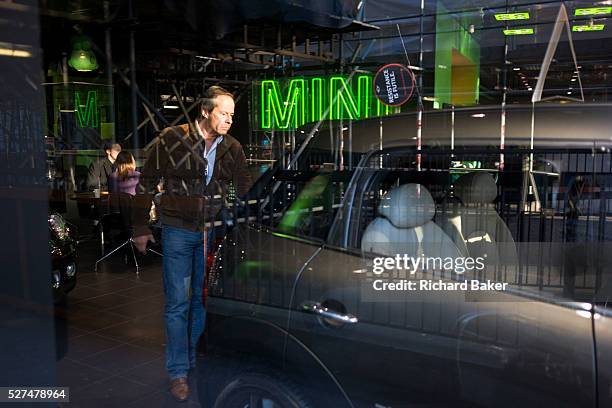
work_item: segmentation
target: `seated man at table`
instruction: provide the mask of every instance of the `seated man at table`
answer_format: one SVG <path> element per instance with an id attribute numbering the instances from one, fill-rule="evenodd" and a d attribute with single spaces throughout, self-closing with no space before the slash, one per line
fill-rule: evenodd
<path id="1" fill-rule="evenodd" d="M 111 144 L 105 144 L 103 147 L 106 156 L 103 159 L 99 158 L 89 166 L 87 181 L 88 190 L 92 191 L 96 189 L 100 189 L 100 191 L 108 191 L 108 179 L 115 169 L 115 163 L 117 156 L 121 151 L 121 146 L 116 143 Z"/>

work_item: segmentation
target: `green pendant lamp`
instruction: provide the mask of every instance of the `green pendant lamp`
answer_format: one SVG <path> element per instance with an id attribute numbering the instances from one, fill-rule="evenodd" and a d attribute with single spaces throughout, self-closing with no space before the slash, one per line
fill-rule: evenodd
<path id="1" fill-rule="evenodd" d="M 98 64 L 95 55 L 91 49 L 91 40 L 87 37 L 82 35 L 73 37 L 72 42 L 73 49 L 68 64 L 77 71 L 86 72 L 94 70 L 98 68 Z"/>

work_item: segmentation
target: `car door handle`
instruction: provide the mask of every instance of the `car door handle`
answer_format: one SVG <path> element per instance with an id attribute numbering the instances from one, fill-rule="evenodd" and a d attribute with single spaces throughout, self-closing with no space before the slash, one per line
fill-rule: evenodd
<path id="1" fill-rule="evenodd" d="M 358 318 L 353 315 L 349 314 L 343 314 L 330 309 L 321 305 L 321 303 L 310 301 L 308 301 L 302 304 L 302 309 L 307 312 L 315 314 L 321 317 L 343 323 L 358 323 Z"/>

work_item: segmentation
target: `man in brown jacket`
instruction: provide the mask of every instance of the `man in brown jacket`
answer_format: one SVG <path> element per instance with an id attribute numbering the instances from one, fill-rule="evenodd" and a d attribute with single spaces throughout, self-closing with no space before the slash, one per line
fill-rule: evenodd
<path id="1" fill-rule="evenodd" d="M 232 125 L 234 113 L 234 100 L 232 94 L 220 87 L 214 86 L 207 90 L 198 117 L 192 130 L 188 124 L 164 129 L 156 146 L 151 149 L 141 175 L 141 185 L 145 192 L 136 196 L 134 207 L 134 243 L 140 252 L 146 252 L 147 241 L 154 240 L 147 226 L 148 212 L 157 185 L 163 178 L 164 190 L 161 200 L 162 239 L 163 245 L 163 278 L 165 298 L 165 321 L 167 341 L 166 354 L 166 366 L 170 379 L 170 392 L 178 401 L 185 401 L 189 394 L 187 379 L 188 370 L 196 365 L 196 346 L 204 329 L 205 313 L 202 298 L 206 259 L 206 252 L 210 249 L 212 230 L 210 223 L 219 212 L 219 202 L 227 198 L 228 192 L 232 190 L 239 196 L 246 194 L 251 184 L 251 180 L 244 152 L 239 142 L 227 133 Z"/>

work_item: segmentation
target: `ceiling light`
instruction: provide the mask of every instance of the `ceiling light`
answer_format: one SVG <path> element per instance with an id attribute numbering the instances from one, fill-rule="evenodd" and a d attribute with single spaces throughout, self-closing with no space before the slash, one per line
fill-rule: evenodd
<path id="1" fill-rule="evenodd" d="M 567 91 L 567 94 L 570 95 L 572 94 L 572 91 Z"/>
<path id="2" fill-rule="evenodd" d="M 574 82 L 578 79 L 576 78 L 572 78 L 571 81 Z"/>
<path id="3" fill-rule="evenodd" d="M 516 71 L 520 71 L 520 67 L 514 67 L 513 70 Z"/>
<path id="4" fill-rule="evenodd" d="M 29 51 L 4 48 L 0 48 L 0 56 L 20 57 L 22 58 L 31 57 L 32 55 Z"/>
<path id="5" fill-rule="evenodd" d="M 206 56 L 196 55 L 195 58 L 203 59 L 208 60 L 216 61 L 220 61 L 220 59 L 218 58 Z"/>
<path id="6" fill-rule="evenodd" d="M 534 29 L 532 28 L 520 28 L 516 29 L 504 29 L 503 31 L 504 35 L 508 36 L 515 35 L 529 35 L 534 34 Z"/>
<path id="7" fill-rule="evenodd" d="M 471 117 L 476 118 L 482 118 L 486 116 L 484 113 L 475 113 L 477 114 L 472 114 Z"/>
<path id="8" fill-rule="evenodd" d="M 528 91 L 532 91 L 532 87 L 528 87 Z"/>
<path id="9" fill-rule="evenodd" d="M 175 105 L 166 105 L 165 104 L 164 109 L 179 109 L 179 106 Z"/>
<path id="10" fill-rule="evenodd" d="M 519 12 L 515 13 L 503 13 L 495 14 L 495 18 L 497 21 L 501 21 L 522 20 L 528 20 L 530 17 L 528 12 Z"/>
<path id="11" fill-rule="evenodd" d="M 603 31 L 606 25 L 602 24 L 594 24 L 592 25 L 578 25 L 572 26 L 572 31 L 575 32 L 579 32 L 598 31 Z"/>
<path id="12" fill-rule="evenodd" d="M 580 8 L 575 10 L 575 15 L 578 16 L 601 15 L 604 15 L 612 13 L 612 7 L 596 7 L 594 8 Z"/>

